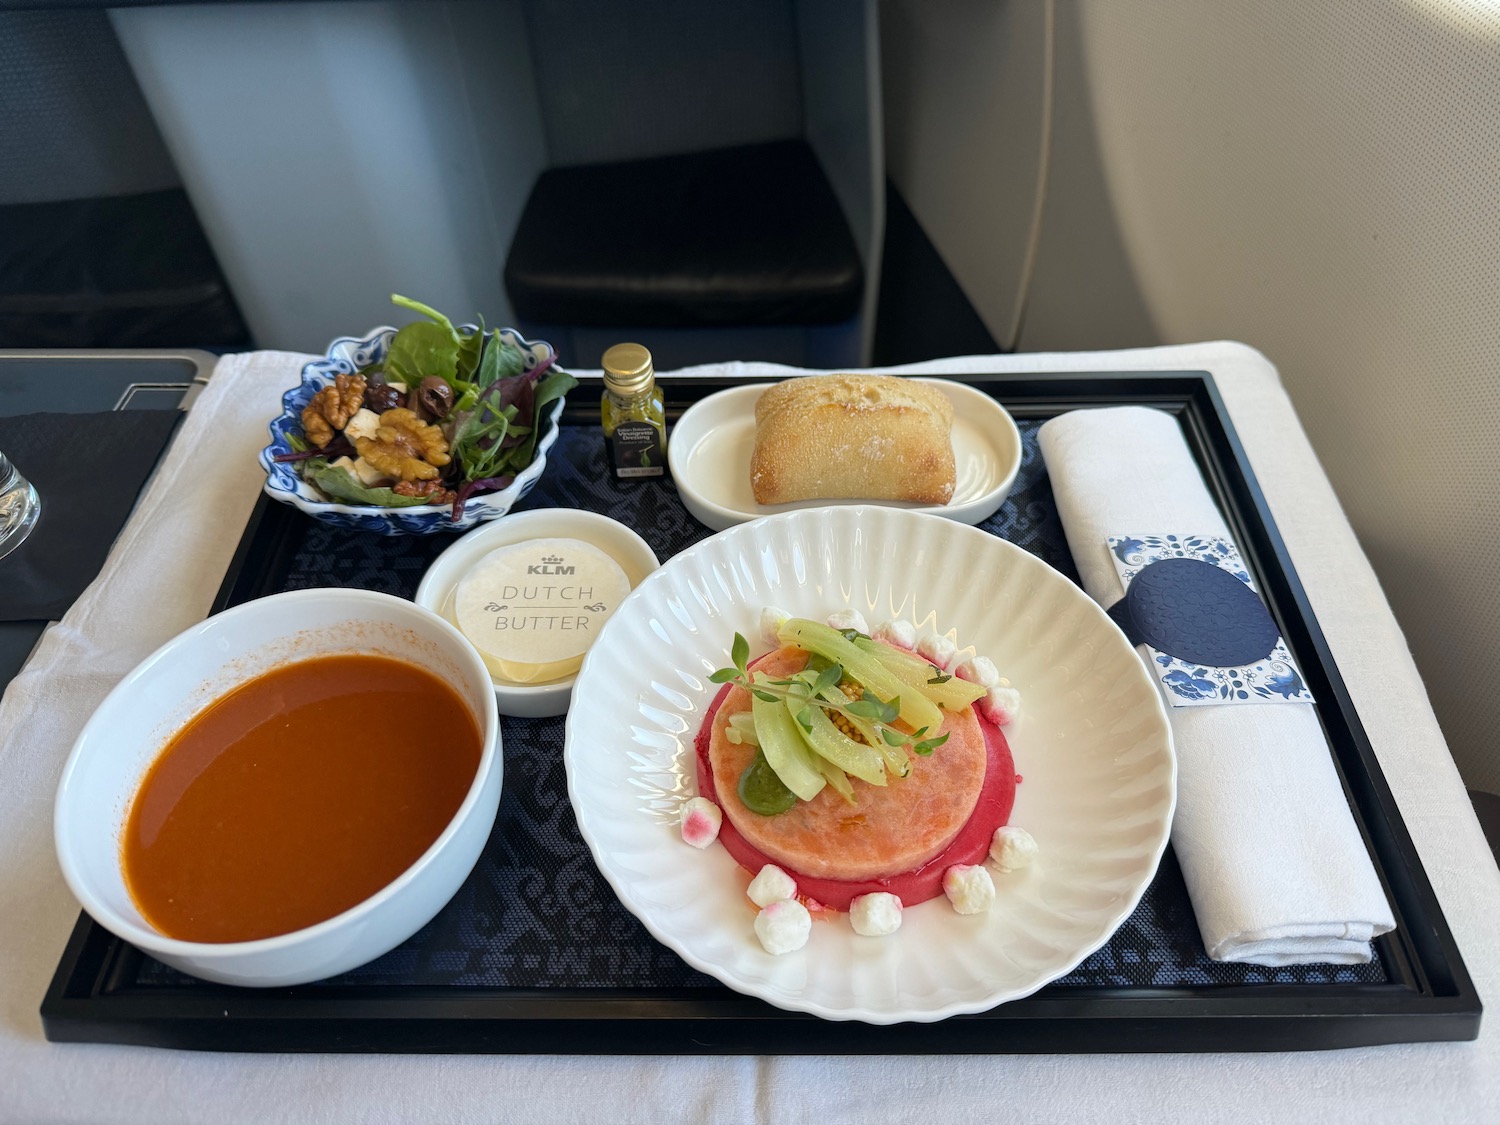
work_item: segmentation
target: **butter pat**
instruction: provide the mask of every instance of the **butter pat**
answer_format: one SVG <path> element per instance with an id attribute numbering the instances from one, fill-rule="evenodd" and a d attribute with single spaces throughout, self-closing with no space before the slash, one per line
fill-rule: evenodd
<path id="1" fill-rule="evenodd" d="M 455 593 L 454 610 L 456 624 L 481 655 L 492 674 L 500 680 L 526 684 L 552 681 L 575 673 L 603 625 L 630 590 L 629 578 L 612 557 L 586 541 L 568 538 L 540 538 L 502 547 L 483 557 L 461 580 Z"/>

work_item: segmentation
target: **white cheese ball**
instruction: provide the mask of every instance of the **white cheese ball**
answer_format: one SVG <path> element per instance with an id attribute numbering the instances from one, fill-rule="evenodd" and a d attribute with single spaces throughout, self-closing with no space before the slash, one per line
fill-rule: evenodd
<path id="1" fill-rule="evenodd" d="M 985 697 L 977 702 L 980 713 L 984 718 L 996 725 L 1006 725 L 1014 721 L 1019 715 L 1021 704 L 1021 695 L 1017 689 L 1003 686 L 990 686 Z"/>
<path id="2" fill-rule="evenodd" d="M 747 889 L 748 896 L 758 907 L 765 907 L 774 902 L 792 899 L 796 892 L 796 883 L 781 867 L 767 863 L 751 881 Z"/>
<path id="3" fill-rule="evenodd" d="M 849 912 L 850 923 L 856 933 L 865 936 L 885 936 L 899 929 L 902 919 L 903 904 L 899 896 L 886 892 L 877 892 L 855 897 L 851 902 Z"/>
<path id="4" fill-rule="evenodd" d="M 716 804 L 707 798 L 699 796 L 685 802 L 682 809 L 681 828 L 682 837 L 685 842 L 699 849 L 707 848 L 718 836 L 722 820 L 722 812 Z"/>
<path id="5" fill-rule="evenodd" d="M 967 915 L 981 913 L 989 910 L 995 899 L 994 884 L 988 871 L 981 865 L 954 865 L 945 871 L 942 888 L 956 912 Z"/>
<path id="6" fill-rule="evenodd" d="M 999 686 L 1001 679 L 1000 673 L 994 663 L 987 657 L 977 656 L 971 659 L 961 662 L 954 671 L 958 678 L 989 688 Z"/>
<path id="7" fill-rule="evenodd" d="M 914 625 L 904 620 L 893 620 L 884 622 L 877 626 L 871 636 L 875 639 L 905 650 L 912 650 L 916 644 L 916 629 Z"/>
<path id="8" fill-rule="evenodd" d="M 805 945 L 811 933 L 811 917 L 806 908 L 794 899 L 771 902 L 759 911 L 754 922 L 754 929 L 764 949 L 770 954 L 778 955 L 797 950 Z"/>
<path id="9" fill-rule="evenodd" d="M 945 636 L 936 635 L 922 638 L 916 646 L 917 653 L 941 670 L 946 671 L 956 656 L 958 648 L 954 641 Z"/>
<path id="10" fill-rule="evenodd" d="M 765 643 L 773 647 L 780 647 L 779 630 L 791 616 L 786 611 L 776 606 L 766 606 L 761 610 L 759 622 L 760 634 Z"/>
<path id="11" fill-rule="evenodd" d="M 1021 870 L 1029 866 L 1038 854 L 1038 845 L 1030 833 L 1019 827 L 1007 825 L 999 828 L 994 833 L 988 854 L 1000 872 L 1007 873 Z"/>
<path id="12" fill-rule="evenodd" d="M 840 631 L 853 629 L 860 633 L 868 635 L 869 629 L 866 619 L 858 610 L 850 608 L 834 612 L 827 619 L 826 623 L 829 627 Z"/>

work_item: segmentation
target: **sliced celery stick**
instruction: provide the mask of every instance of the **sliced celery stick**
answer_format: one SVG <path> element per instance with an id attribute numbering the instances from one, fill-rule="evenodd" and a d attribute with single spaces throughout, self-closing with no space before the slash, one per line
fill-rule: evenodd
<path id="1" fill-rule="evenodd" d="M 787 787 L 802 800 L 811 800 L 824 787 L 825 779 L 813 763 L 800 729 L 781 701 L 768 701 L 752 696 L 752 714 L 760 748 L 771 768 Z M 753 673 L 753 681 L 758 683 L 770 679 L 763 673 Z"/>
<path id="2" fill-rule="evenodd" d="M 939 674 L 929 662 L 917 655 L 903 651 L 878 641 L 858 639 L 852 643 L 859 649 L 875 657 L 883 666 L 906 684 L 913 685 L 936 704 L 952 711 L 961 710 L 984 696 L 987 690 L 982 686 L 954 676 L 936 685 L 928 682 Z"/>
<path id="3" fill-rule="evenodd" d="M 809 620 L 793 618 L 784 623 L 778 631 L 778 636 L 785 644 L 793 644 L 840 664 L 847 676 L 857 681 L 881 699 L 888 702 L 899 697 L 900 703 L 899 717 L 915 729 L 926 728 L 933 732 L 942 724 L 942 716 L 937 706 L 919 690 L 913 690 L 909 684 L 886 669 L 874 655 L 861 650 L 836 630 Z"/>
<path id="4" fill-rule="evenodd" d="M 813 753 L 811 756 L 818 770 L 827 781 L 830 787 L 850 804 L 857 804 L 852 785 L 843 771 L 826 759 Z"/>
<path id="5" fill-rule="evenodd" d="M 898 777 L 905 778 L 910 772 L 910 759 L 905 749 L 888 745 L 872 723 L 854 716 L 848 716 L 850 722 L 873 748 L 883 756 L 888 771 Z M 839 687 L 831 687 L 822 693 L 824 697 L 835 703 L 846 704 L 852 701 L 851 697 Z"/>
<path id="6" fill-rule="evenodd" d="M 725 734 L 727 739 L 733 744 L 746 744 L 759 747 L 759 741 L 755 731 L 753 711 L 742 711 L 731 715 L 726 724 Z"/>
<path id="7" fill-rule="evenodd" d="M 828 760 L 845 772 L 873 785 L 884 786 L 888 781 L 883 757 L 871 747 L 855 742 L 837 728 L 822 708 L 805 700 L 793 697 L 786 700 L 784 710 L 807 745 L 817 754 Z M 794 717 L 806 707 L 812 730 L 805 729 Z"/>

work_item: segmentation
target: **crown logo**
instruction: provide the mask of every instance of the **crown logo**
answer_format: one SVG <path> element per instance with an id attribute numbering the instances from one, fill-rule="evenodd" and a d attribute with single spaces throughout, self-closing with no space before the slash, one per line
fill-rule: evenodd
<path id="1" fill-rule="evenodd" d="M 542 563 L 545 565 L 555 565 L 561 563 L 563 560 L 562 556 L 550 555 L 542 558 Z"/>

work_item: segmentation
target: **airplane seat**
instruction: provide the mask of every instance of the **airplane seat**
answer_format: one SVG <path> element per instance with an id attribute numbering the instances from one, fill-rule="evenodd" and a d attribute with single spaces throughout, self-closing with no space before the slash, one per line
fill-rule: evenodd
<path id="1" fill-rule="evenodd" d="M 526 336 L 550 340 L 562 353 L 589 355 L 563 339 L 592 330 L 651 339 L 656 365 L 667 368 L 738 357 L 800 362 L 820 353 L 826 367 L 859 363 L 859 337 L 850 327 L 860 312 L 865 282 L 859 251 L 832 189 L 808 144 L 801 138 L 645 159 L 550 169 L 540 174 L 520 218 L 505 265 L 505 289 Z"/>
<path id="2" fill-rule="evenodd" d="M 520 213 L 502 268 L 506 294 L 525 335 L 550 341 L 566 361 L 592 365 L 607 347 L 626 338 L 648 345 L 659 369 L 738 359 L 821 367 L 858 366 L 869 353 L 879 231 L 879 100 L 872 96 L 874 5 L 824 0 L 794 0 L 770 5 L 739 0 L 707 6 L 666 2 L 622 7 L 599 0 L 526 0 L 524 8 L 548 157 Z"/>
<path id="3" fill-rule="evenodd" d="M 193 346 L 217 349 L 248 346 L 250 340 L 236 304 L 103 10 L 0 11 L 0 103 L 6 107 L 6 126 L 0 130 L 0 347 L 68 348 Z"/>

